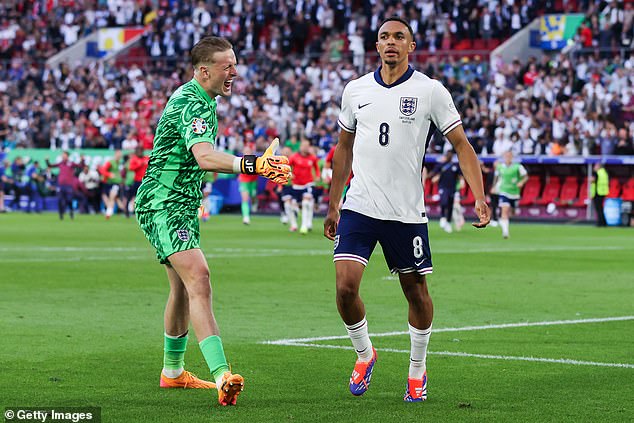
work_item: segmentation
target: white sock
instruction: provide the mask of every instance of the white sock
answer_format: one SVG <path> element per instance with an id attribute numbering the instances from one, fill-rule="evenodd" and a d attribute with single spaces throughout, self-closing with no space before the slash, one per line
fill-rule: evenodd
<path id="1" fill-rule="evenodd" d="M 302 228 L 308 228 L 309 226 L 309 222 L 308 222 L 310 210 L 310 201 L 305 199 L 301 202 L 302 208 L 302 212 L 301 210 L 302 216 Z"/>
<path id="2" fill-rule="evenodd" d="M 448 223 L 446 218 L 441 216 L 439 224 L 442 229 L 446 229 L 445 228 L 447 224 Z"/>
<path id="3" fill-rule="evenodd" d="M 166 377 L 171 378 L 177 378 L 183 373 L 184 369 L 182 367 L 178 369 L 169 369 L 163 368 L 162 372 Z"/>
<path id="4" fill-rule="evenodd" d="M 297 221 L 295 213 L 293 211 L 291 202 L 285 202 L 284 207 L 285 207 L 286 215 L 288 216 L 289 222 L 291 227 L 297 227 Z"/>
<path id="5" fill-rule="evenodd" d="M 311 229 L 313 225 L 313 221 L 314 207 L 315 202 L 313 198 L 309 201 L 309 205 L 307 215 L 307 228 Z"/>
<path id="6" fill-rule="evenodd" d="M 114 211 L 114 207 L 107 207 L 106 214 L 108 216 L 112 216 Z"/>
<path id="7" fill-rule="evenodd" d="M 421 379 L 426 369 L 426 358 L 428 342 L 431 334 L 432 326 L 426 329 L 417 329 L 408 323 L 411 344 L 409 372 L 409 378 L 416 379 Z"/>
<path id="8" fill-rule="evenodd" d="M 345 325 L 346 329 L 351 340 L 354 348 L 358 356 L 361 361 L 370 361 L 372 358 L 372 344 L 368 332 L 368 325 L 365 317 L 359 322 L 352 325 Z"/>
<path id="9" fill-rule="evenodd" d="M 502 233 L 504 237 L 508 237 L 509 235 L 509 219 L 500 219 L 499 222 L 500 226 L 502 230 Z"/>
<path id="10" fill-rule="evenodd" d="M 220 390 L 222 386 L 222 382 L 224 375 L 224 373 L 219 376 L 219 377 L 215 379 L 215 383 L 218 390 Z"/>

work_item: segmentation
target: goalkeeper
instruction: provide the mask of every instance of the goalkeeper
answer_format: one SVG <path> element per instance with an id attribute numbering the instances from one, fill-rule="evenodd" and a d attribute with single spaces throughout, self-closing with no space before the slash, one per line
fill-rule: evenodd
<path id="1" fill-rule="evenodd" d="M 156 250 L 158 259 L 165 267 L 170 286 L 170 291 L 165 311 L 164 363 L 159 385 L 164 388 L 217 388 L 220 405 L 234 405 L 245 384 L 241 375 L 232 374 L 227 363 L 211 303 L 210 270 L 199 243 L 199 224 L 197 213 L 202 197 L 201 182 L 207 171 L 230 173 L 258 174 L 284 185 L 291 174 L 287 157 L 273 155 L 279 142 L 276 138 L 261 157 L 250 155 L 239 158 L 213 149 L 218 128 L 216 96 L 228 97 L 232 91 L 232 85 L 237 75 L 235 54 L 230 43 L 223 38 L 207 37 L 200 40 L 192 49 L 193 79 L 179 87 L 172 95 L 166 105 L 157 127 L 149 164 L 136 198 L 136 217 L 145 235 Z M 187 345 L 190 319 L 202 353 L 209 367 L 213 383 L 198 378 L 184 369 L 184 356 Z"/>

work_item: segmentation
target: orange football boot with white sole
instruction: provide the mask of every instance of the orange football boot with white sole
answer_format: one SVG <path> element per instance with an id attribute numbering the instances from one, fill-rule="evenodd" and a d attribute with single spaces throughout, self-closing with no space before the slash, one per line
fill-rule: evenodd
<path id="1" fill-rule="evenodd" d="M 244 378 L 238 374 L 233 374 L 229 371 L 224 373 L 220 387 L 218 390 L 218 401 L 221 406 L 235 405 L 237 401 L 237 398 L 244 388 Z"/>
<path id="2" fill-rule="evenodd" d="M 181 375 L 176 378 L 168 378 L 162 372 L 160 379 L 160 388 L 173 388 L 196 389 L 211 389 L 216 388 L 216 384 L 212 382 L 203 380 L 199 378 L 190 372 L 184 370 Z"/>

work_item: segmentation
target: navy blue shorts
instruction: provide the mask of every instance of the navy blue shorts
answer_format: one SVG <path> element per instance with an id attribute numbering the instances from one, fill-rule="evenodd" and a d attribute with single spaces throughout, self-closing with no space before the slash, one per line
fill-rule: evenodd
<path id="1" fill-rule="evenodd" d="M 284 186 L 282 193 L 282 200 L 285 201 L 292 198 L 297 202 L 301 203 L 305 194 L 309 194 L 312 195 L 313 186 L 308 186 L 302 189 L 296 189 L 291 186 Z"/>
<path id="2" fill-rule="evenodd" d="M 349 260 L 358 262 L 366 266 L 378 241 L 382 247 L 387 265 L 392 273 L 412 273 L 416 272 L 423 275 L 433 272 L 431 253 L 429 245 L 427 224 L 414 224 L 395 221 L 375 219 L 350 210 L 342 210 L 334 243 L 334 254 L 333 261 Z"/>
<path id="3" fill-rule="evenodd" d="M 515 199 L 511 199 L 504 195 L 499 195 L 499 205 L 510 205 L 511 208 L 516 208 L 517 200 Z"/>

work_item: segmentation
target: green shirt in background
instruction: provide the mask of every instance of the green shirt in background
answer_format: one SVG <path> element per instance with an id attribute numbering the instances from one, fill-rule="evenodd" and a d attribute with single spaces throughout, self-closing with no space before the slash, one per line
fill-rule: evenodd
<path id="1" fill-rule="evenodd" d="M 527 173 L 524 167 L 518 163 L 512 163 L 508 166 L 504 163 L 500 163 L 496 169 L 496 174 L 498 177 L 498 193 L 510 199 L 520 199 L 520 189 L 518 186 L 519 182 Z"/>

